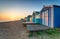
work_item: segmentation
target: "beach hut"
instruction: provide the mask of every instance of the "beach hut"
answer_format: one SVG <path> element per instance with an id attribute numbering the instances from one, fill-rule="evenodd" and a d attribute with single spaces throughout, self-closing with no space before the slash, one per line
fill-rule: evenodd
<path id="1" fill-rule="evenodd" d="M 25 17 L 24 20 L 27 21 L 27 17 Z"/>
<path id="2" fill-rule="evenodd" d="M 32 21 L 31 18 L 32 20 L 32 16 L 30 15 L 29 14 L 26 18 L 26 22 L 28 22 Z"/>
<path id="3" fill-rule="evenodd" d="M 35 22 L 35 10 L 32 15 L 32 22 L 36 23 Z"/>
<path id="4" fill-rule="evenodd" d="M 60 6 L 54 5 L 50 6 L 44 6 L 41 11 L 42 15 L 42 24 L 46 26 L 48 26 L 52 28 L 60 28 Z"/>
<path id="5" fill-rule="evenodd" d="M 42 19 L 41 21 L 41 13 L 37 11 L 34 11 L 32 15 L 32 22 L 37 23 L 41 23 Z"/>
<path id="6" fill-rule="evenodd" d="M 36 23 L 40 23 L 41 24 L 42 23 L 41 14 L 40 12 L 35 12 L 35 21 Z"/>

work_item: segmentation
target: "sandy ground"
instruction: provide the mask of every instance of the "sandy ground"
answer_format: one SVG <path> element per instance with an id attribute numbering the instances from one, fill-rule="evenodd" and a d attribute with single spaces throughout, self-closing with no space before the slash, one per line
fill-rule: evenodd
<path id="1" fill-rule="evenodd" d="M 23 27 L 23 25 L 21 21 L 15 21 L 13 22 L 4 22 L 0 23 L 0 39 L 28 39 L 26 31 Z"/>
<path id="2" fill-rule="evenodd" d="M 0 39 L 60 39 L 60 34 L 52 36 L 52 35 L 43 34 L 43 35 L 38 36 L 34 36 L 30 38 L 28 36 L 29 32 L 28 34 L 25 27 L 24 29 L 22 22 L 20 21 L 14 21 L 12 22 L 0 22 Z"/>

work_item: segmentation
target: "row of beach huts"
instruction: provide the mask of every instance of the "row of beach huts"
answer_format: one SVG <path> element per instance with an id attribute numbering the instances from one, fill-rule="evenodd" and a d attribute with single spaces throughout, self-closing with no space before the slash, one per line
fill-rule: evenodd
<path id="1" fill-rule="evenodd" d="M 45 6 L 40 10 L 42 11 L 34 11 L 32 15 L 27 15 L 29 16 L 25 17 L 26 22 L 29 23 L 38 23 L 46 26 L 52 28 L 60 28 L 60 6 L 56 5 L 51 5 L 53 6 Z"/>

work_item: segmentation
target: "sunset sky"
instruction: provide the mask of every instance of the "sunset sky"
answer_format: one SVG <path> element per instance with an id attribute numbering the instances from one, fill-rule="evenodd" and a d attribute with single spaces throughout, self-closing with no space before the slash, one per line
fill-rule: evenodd
<path id="1" fill-rule="evenodd" d="M 2 0 L 0 2 L 0 21 L 15 20 L 18 20 L 27 16 L 28 15 L 32 14 L 34 10 L 35 11 L 40 11 L 45 4 L 46 6 L 49 5 L 60 5 L 60 1 L 58 0 L 21 0 L 9 1 L 4 1 L 6 0 L 2 1 Z"/>

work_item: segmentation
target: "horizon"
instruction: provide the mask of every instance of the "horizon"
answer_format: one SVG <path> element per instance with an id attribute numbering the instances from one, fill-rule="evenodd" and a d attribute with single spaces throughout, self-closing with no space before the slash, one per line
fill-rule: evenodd
<path id="1" fill-rule="evenodd" d="M 6 21 L 11 20 L 9 21 L 14 20 L 18 20 L 25 17 L 29 15 L 32 15 L 33 11 L 39 11 L 43 8 L 44 4 L 45 6 L 56 5 L 60 5 L 60 4 L 59 0 L 18 0 L 20 1 L 17 0 L 15 1 L 0 1 L 0 23 L 2 21 Z"/>

